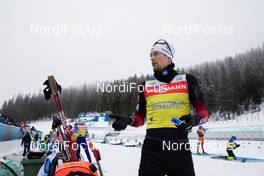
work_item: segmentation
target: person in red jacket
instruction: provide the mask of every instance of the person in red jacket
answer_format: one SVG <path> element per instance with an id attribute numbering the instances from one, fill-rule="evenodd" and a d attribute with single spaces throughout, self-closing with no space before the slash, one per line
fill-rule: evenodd
<path id="1" fill-rule="evenodd" d="M 110 118 L 116 119 L 112 126 L 116 130 L 124 130 L 129 125 L 136 127 L 142 126 L 145 123 L 147 123 L 147 130 L 141 154 L 141 158 L 138 175 L 141 176 L 195 176 L 191 152 L 189 148 L 188 131 L 193 127 L 208 121 L 208 111 L 205 105 L 202 92 L 196 78 L 190 74 L 179 74 L 174 68 L 175 66 L 173 62 L 175 53 L 173 45 L 166 40 L 160 39 L 154 43 L 150 51 L 151 62 L 154 72 L 154 76 L 153 78 L 142 83 L 140 87 L 141 89 L 138 95 L 135 115 L 133 117 L 110 114 Z M 175 150 L 170 150 L 172 146 L 167 146 L 172 142 L 186 147 Z M 172 119 L 176 119 L 182 123 L 176 125 L 172 123 Z M 196 111 L 195 115 L 191 115 L 191 110 L 192 106 Z"/>

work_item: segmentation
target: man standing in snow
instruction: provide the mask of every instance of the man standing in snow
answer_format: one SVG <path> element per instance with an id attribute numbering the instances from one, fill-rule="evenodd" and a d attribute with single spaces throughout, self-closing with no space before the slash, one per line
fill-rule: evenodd
<path id="1" fill-rule="evenodd" d="M 23 158 L 26 154 L 27 153 L 30 151 L 31 140 L 31 137 L 29 131 L 27 131 L 25 135 L 22 139 L 21 146 L 24 144 L 24 147 Z"/>
<path id="2" fill-rule="evenodd" d="M 154 72 L 154 78 L 146 81 L 140 86 L 143 90 L 139 91 L 135 116 L 131 117 L 127 116 L 122 116 L 111 114 L 108 117 L 116 119 L 112 126 L 116 130 L 124 130 L 129 125 L 136 127 L 142 126 L 146 120 L 147 126 L 146 135 L 142 149 L 141 158 L 138 175 L 141 176 L 195 176 L 191 152 L 189 148 L 188 131 L 190 131 L 192 127 L 207 122 L 208 118 L 208 112 L 203 99 L 203 93 L 202 93 L 197 80 L 192 74 L 179 74 L 174 68 L 175 66 L 173 62 L 175 53 L 173 45 L 165 40 L 162 39 L 155 42 L 151 49 L 150 58 Z M 196 111 L 196 115 L 191 115 L 191 106 L 193 106 Z M 180 147 L 174 150 L 170 150 L 173 148 L 170 144 L 186 147 Z M 172 123 L 172 119 L 177 119 L 180 123 L 176 125 Z"/>
<path id="3" fill-rule="evenodd" d="M 38 131 L 37 131 L 34 137 L 34 139 L 35 147 L 38 148 L 39 140 L 39 135 Z"/>

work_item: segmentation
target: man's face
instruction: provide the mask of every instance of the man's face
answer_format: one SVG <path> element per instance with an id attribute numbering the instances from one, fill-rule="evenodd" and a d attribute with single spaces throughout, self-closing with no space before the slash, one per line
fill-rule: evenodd
<path id="1" fill-rule="evenodd" d="M 151 59 L 151 61 L 153 68 L 155 71 L 164 69 L 166 67 L 171 63 L 171 59 L 162 53 L 161 53 L 157 51 L 151 51 L 150 55 Z"/>

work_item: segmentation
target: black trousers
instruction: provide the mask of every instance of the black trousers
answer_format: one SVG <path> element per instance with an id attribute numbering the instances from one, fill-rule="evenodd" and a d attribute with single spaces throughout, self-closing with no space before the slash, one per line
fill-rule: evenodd
<path id="1" fill-rule="evenodd" d="M 141 159 L 140 163 L 138 176 L 166 176 L 164 175 L 171 176 L 195 176 L 191 152 L 188 148 L 189 147 L 188 140 L 177 141 L 173 141 L 163 140 L 153 138 L 146 136 L 142 149 L 141 154 Z M 181 150 L 179 145 L 182 145 Z"/>
<path id="2" fill-rule="evenodd" d="M 30 144 L 26 144 L 24 145 L 24 149 L 23 156 L 27 155 L 25 154 L 30 151 Z"/>
<path id="3" fill-rule="evenodd" d="M 229 158 L 230 157 L 236 158 L 235 153 L 234 155 L 233 150 L 226 150 L 228 154 Z"/>

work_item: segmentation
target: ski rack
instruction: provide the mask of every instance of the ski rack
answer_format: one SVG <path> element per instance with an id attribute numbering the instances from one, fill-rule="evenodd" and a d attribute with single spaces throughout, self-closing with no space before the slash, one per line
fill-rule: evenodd
<path id="1" fill-rule="evenodd" d="M 72 146 L 71 135 L 69 131 L 68 132 L 66 117 L 65 118 L 63 107 L 61 102 L 59 98 L 58 89 L 58 85 L 53 75 L 49 76 L 48 77 L 48 85 L 47 85 L 50 90 L 51 95 L 53 95 L 56 106 L 60 119 L 61 120 L 64 133 L 66 135 L 66 139 L 70 142 L 68 150 L 66 147 L 66 152 L 70 161 L 78 161 L 76 153 L 73 151 Z M 103 176 L 103 171 L 100 162 L 101 158 L 99 150 L 96 149 L 91 141 L 89 143 L 89 147 L 92 151 L 96 160 L 96 161 L 100 175 L 101 176 Z M 60 127 L 58 127 L 59 132 L 62 133 L 62 131 Z M 61 137 L 63 140 L 63 134 L 60 135 L 62 135 Z"/>
<path id="2" fill-rule="evenodd" d="M 63 107 L 59 97 L 58 90 L 58 85 L 53 75 L 49 76 L 48 77 L 48 81 L 49 85 L 48 85 L 50 89 L 51 93 L 53 96 L 56 106 L 59 116 L 60 120 L 61 120 L 64 133 L 66 137 L 66 140 L 69 141 L 69 145 L 68 149 L 66 146 L 66 152 L 68 155 L 70 161 L 78 161 L 77 157 L 72 147 L 71 135 L 67 128 L 67 124 L 66 117 L 65 118 Z M 58 127 L 59 129 L 59 131 L 61 131 L 60 127 Z M 63 139 L 63 136 L 62 137 Z"/>

